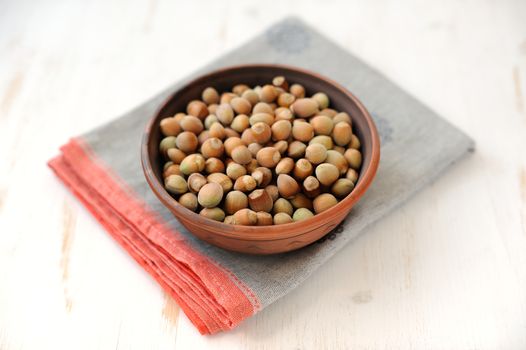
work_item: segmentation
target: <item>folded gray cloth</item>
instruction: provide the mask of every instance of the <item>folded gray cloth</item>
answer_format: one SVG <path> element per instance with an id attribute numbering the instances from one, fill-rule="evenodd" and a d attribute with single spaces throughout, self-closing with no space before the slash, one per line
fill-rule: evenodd
<path id="1" fill-rule="evenodd" d="M 125 115 L 74 140 L 62 148 L 63 154 L 50 162 L 52 168 L 86 205 L 117 240 L 177 301 L 192 321 L 202 333 L 211 333 L 232 328 L 244 319 L 272 303 L 299 285 L 312 273 L 348 243 L 364 232 L 367 227 L 400 205 L 411 196 L 436 178 L 474 147 L 472 140 L 391 82 L 382 75 L 295 18 L 287 18 L 247 43 L 224 56 Z M 250 256 L 226 251 L 201 241 L 188 232 L 156 198 L 145 181 L 141 167 L 139 147 L 143 130 L 148 120 L 169 94 L 195 76 L 219 67 L 247 63 L 276 63 L 299 66 L 319 73 L 339 82 L 359 98 L 371 113 L 378 127 L 381 137 L 381 160 L 377 176 L 369 190 L 353 209 L 343 224 L 319 242 L 294 252 L 271 256 Z"/>

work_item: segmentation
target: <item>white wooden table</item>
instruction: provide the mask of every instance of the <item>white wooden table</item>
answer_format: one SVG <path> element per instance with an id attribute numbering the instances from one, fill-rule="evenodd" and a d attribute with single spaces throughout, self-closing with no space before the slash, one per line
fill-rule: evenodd
<path id="1" fill-rule="evenodd" d="M 342 348 L 365 349 L 526 349 L 526 1 L 389 1 L 354 2 L 333 0 L 275 3 L 256 1 L 214 1 L 188 2 L 165 0 L 134 1 L 6 0 L 0 3 L 0 349 L 327 349 Z M 257 33 L 286 14 L 296 14 L 374 66 L 477 140 L 477 152 L 343 251 L 295 291 L 231 332 L 207 337 L 200 336 L 180 310 L 61 185 L 44 164 L 69 137 L 85 131 L 123 113 L 161 89 Z"/>

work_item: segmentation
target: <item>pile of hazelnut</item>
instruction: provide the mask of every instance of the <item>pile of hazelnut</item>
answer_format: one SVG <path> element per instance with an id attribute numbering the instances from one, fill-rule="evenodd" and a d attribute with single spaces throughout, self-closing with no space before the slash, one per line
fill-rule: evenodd
<path id="1" fill-rule="evenodd" d="M 230 92 L 224 92 L 220 95 L 212 86 L 202 90 L 201 100 L 194 100 L 188 103 L 186 111 L 161 120 L 160 129 L 164 137 L 160 143 L 160 152 L 167 161 L 164 166 L 163 174 L 165 189 L 183 206 L 208 218 L 230 224 L 243 225 L 262 225 L 283 224 L 307 219 L 332 207 L 352 191 L 358 179 L 358 174 L 362 161 L 359 138 L 353 133 L 351 117 L 345 112 L 339 112 L 331 108 L 329 97 L 323 92 L 318 92 L 307 98 L 305 88 L 299 84 L 289 85 L 285 77 L 277 76 L 269 84 L 252 88 L 244 84 L 235 85 Z"/>

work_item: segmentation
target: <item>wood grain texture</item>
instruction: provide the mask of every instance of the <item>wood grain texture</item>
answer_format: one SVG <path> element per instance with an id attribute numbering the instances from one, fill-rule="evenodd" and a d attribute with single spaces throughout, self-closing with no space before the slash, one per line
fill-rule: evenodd
<path id="1" fill-rule="evenodd" d="M 44 2 L 20 0 L 0 4 L 0 237 L 0 350 L 8 349 L 393 349 L 526 349 L 526 46 L 525 1 L 443 1 L 433 2 L 380 0 L 369 2 L 338 0 L 268 3 L 252 0 L 202 1 L 198 3 L 166 0 L 108 1 L 53 0 Z M 290 14 L 297 15 L 365 60 L 477 140 L 477 152 L 338 254 L 301 287 L 230 332 L 203 338 L 152 280 L 113 241 L 44 166 L 68 138 L 110 120 L 229 49 L 252 37 L 277 19 Z M 67 284 L 64 283 L 63 244 L 67 230 L 67 240 Z M 73 303 L 69 313 L 65 305 L 65 287 Z"/>

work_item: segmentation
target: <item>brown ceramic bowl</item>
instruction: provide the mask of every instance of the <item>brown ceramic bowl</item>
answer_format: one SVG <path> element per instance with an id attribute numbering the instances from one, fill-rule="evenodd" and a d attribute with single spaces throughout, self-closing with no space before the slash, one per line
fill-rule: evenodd
<path id="1" fill-rule="evenodd" d="M 228 250 L 253 254 L 272 254 L 290 251 L 303 247 L 321 238 L 337 226 L 347 215 L 353 206 L 362 196 L 370 185 L 374 177 L 379 163 L 380 153 L 379 139 L 375 125 L 369 113 L 356 97 L 340 85 L 318 74 L 294 67 L 278 65 L 254 64 L 224 68 L 202 76 L 192 81 L 174 93 L 160 108 L 148 124 L 143 137 L 141 153 L 143 168 L 147 181 L 156 195 L 162 202 L 189 231 L 204 241 Z M 289 82 L 302 84 L 309 95 L 319 91 L 325 92 L 330 98 L 332 107 L 337 110 L 347 112 L 353 118 L 353 128 L 361 142 L 363 161 L 357 185 L 352 192 L 335 206 L 307 220 L 288 224 L 267 226 L 249 226 L 231 225 L 205 218 L 180 205 L 163 187 L 162 170 L 164 161 L 159 153 L 158 146 L 162 136 L 160 132 L 159 125 L 161 119 L 185 110 L 188 102 L 194 99 L 199 99 L 203 89 L 213 85 L 219 92 L 229 90 L 236 84 L 242 83 L 253 86 L 269 83 L 278 75 L 285 76 Z"/>

